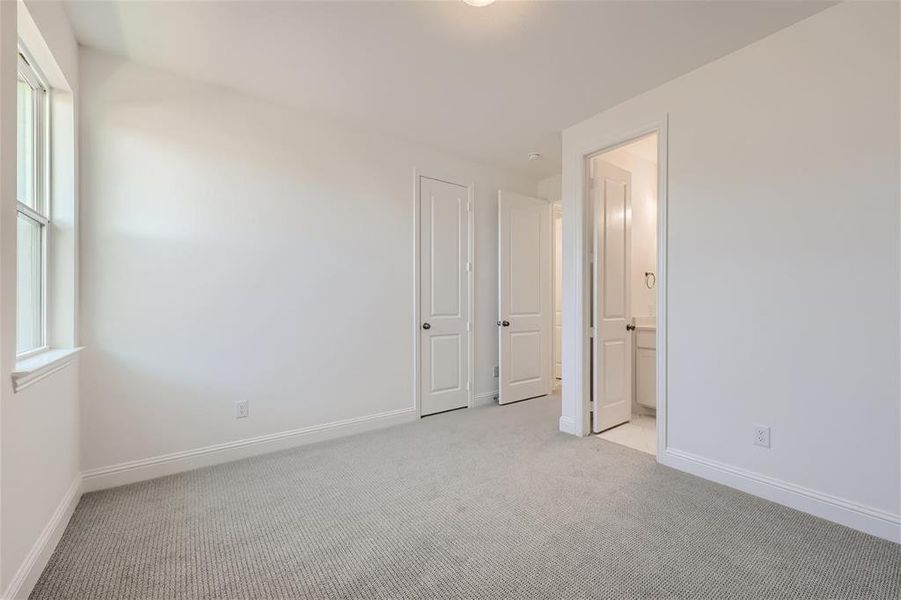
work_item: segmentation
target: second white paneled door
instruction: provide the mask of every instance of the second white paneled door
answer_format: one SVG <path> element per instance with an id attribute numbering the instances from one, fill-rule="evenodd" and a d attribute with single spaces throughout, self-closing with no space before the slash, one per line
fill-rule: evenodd
<path id="1" fill-rule="evenodd" d="M 553 312 L 551 271 L 551 205 L 544 200 L 501 191 L 498 198 L 499 220 L 499 403 L 504 404 L 550 393 L 552 385 L 552 320 Z"/>
<path id="2" fill-rule="evenodd" d="M 470 296 L 469 217 L 471 209 L 468 189 L 462 186 L 420 176 L 420 365 L 421 416 L 468 406 L 469 396 L 471 316 Z"/>
<path id="3" fill-rule="evenodd" d="M 562 271 L 563 267 L 562 258 L 562 208 L 558 205 L 553 205 L 554 239 L 554 341 L 554 378 L 558 380 L 562 379 L 562 339 L 563 327 L 562 314 L 563 302 Z"/>

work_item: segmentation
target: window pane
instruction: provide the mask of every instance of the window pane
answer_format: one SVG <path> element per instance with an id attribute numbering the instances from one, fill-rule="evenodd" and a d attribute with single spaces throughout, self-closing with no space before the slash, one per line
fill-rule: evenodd
<path id="1" fill-rule="evenodd" d="M 17 199 L 32 208 L 37 209 L 35 203 L 34 176 L 35 160 L 35 126 L 34 103 L 34 91 L 28 83 L 20 80 L 17 83 Z"/>
<path id="2" fill-rule="evenodd" d="M 17 332 L 16 350 L 17 354 L 43 346 L 42 323 L 43 319 L 42 300 L 42 224 L 18 212 L 17 227 Z"/>

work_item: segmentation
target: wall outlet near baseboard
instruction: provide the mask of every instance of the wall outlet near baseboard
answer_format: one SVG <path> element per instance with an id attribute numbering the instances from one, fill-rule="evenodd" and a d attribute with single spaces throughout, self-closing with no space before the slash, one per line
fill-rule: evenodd
<path id="1" fill-rule="evenodd" d="M 770 426 L 754 425 L 754 438 L 753 443 L 758 446 L 770 448 Z"/>
<path id="2" fill-rule="evenodd" d="M 236 413 L 235 417 L 238 419 L 245 418 L 249 417 L 249 401 L 240 401 L 235 404 Z"/>
<path id="3" fill-rule="evenodd" d="M 495 378 L 499 377 L 499 366 L 495 366 L 493 370 L 493 375 Z"/>

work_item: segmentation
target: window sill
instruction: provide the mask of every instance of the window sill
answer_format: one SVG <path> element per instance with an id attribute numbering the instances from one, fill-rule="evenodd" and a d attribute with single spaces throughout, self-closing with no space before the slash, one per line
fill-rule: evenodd
<path id="1" fill-rule="evenodd" d="M 53 349 L 16 361 L 15 367 L 12 373 L 12 380 L 15 393 L 53 374 L 73 362 L 83 347 L 62 349 Z"/>

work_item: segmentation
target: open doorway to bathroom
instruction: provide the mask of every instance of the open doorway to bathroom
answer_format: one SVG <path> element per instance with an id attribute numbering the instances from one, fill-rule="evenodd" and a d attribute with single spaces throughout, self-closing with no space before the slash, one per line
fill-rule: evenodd
<path id="1" fill-rule="evenodd" d="M 657 442 L 656 411 L 656 369 L 658 157 L 658 134 L 651 133 L 591 157 L 589 167 L 592 226 L 591 276 L 592 299 L 591 322 L 591 356 L 592 432 L 604 439 L 655 455 Z"/>

